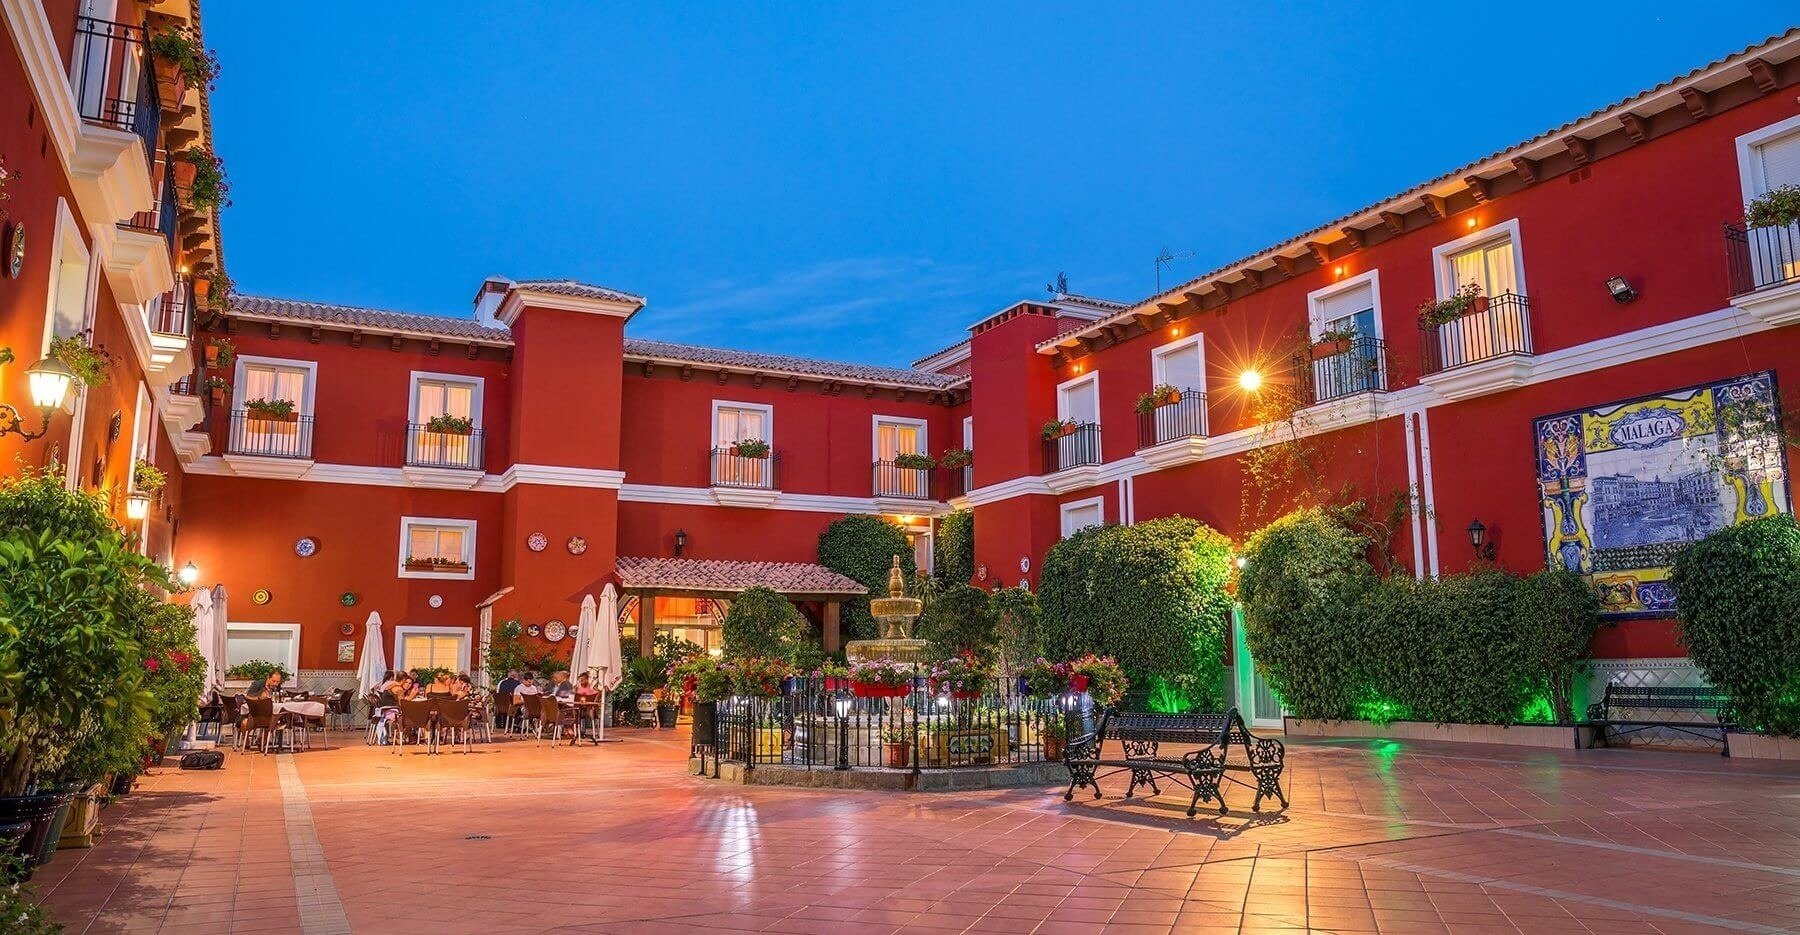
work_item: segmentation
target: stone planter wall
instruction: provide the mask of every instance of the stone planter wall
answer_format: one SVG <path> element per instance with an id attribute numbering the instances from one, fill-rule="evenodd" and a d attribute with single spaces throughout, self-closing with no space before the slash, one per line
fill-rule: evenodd
<path id="1" fill-rule="evenodd" d="M 1584 745 L 1588 737 L 1577 732 L 1586 730 L 1566 725 L 1493 725 L 1439 724 L 1411 721 L 1396 721 L 1385 724 L 1352 720 L 1336 721 L 1289 718 L 1284 718 L 1286 734 L 1291 737 L 1401 739 L 1508 745 L 1560 749 L 1576 749 L 1579 741 Z"/>
<path id="2" fill-rule="evenodd" d="M 1731 758 L 1788 760 L 1800 762 L 1800 739 L 1747 733 L 1730 733 L 1727 738 Z"/>
<path id="3" fill-rule="evenodd" d="M 99 835 L 98 824 L 103 798 L 108 791 L 105 785 L 97 783 L 74 796 L 71 801 L 69 814 L 58 842 L 58 848 L 85 848 L 93 846 Z"/>

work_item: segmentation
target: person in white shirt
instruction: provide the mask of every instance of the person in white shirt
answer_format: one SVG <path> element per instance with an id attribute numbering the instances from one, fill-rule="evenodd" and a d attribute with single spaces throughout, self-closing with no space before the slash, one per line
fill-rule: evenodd
<path id="1" fill-rule="evenodd" d="M 536 682 L 534 673 L 527 673 L 520 684 L 514 690 L 515 701 L 522 702 L 524 697 L 542 695 L 542 688 Z"/>

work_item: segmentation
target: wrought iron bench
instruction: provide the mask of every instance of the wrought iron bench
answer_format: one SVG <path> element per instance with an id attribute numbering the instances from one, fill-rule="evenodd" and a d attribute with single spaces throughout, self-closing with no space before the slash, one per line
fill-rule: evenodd
<path id="1" fill-rule="evenodd" d="M 1075 789 L 1091 787 L 1095 798 L 1101 798 L 1098 770 L 1109 767 L 1106 777 L 1128 771 L 1132 777 L 1125 796 L 1129 799 L 1139 785 L 1148 785 L 1154 794 L 1161 793 L 1155 778 L 1166 775 L 1194 793 L 1186 814 L 1195 816 L 1199 802 L 1217 800 L 1219 815 L 1228 812 L 1221 788 L 1222 780 L 1256 789 L 1253 811 L 1259 811 L 1264 797 L 1275 798 L 1285 810 L 1288 803 L 1279 785 L 1286 751 L 1279 739 L 1253 737 L 1235 707 L 1222 713 L 1164 714 L 1106 711 L 1094 732 L 1077 737 L 1066 745 L 1064 761 L 1072 779 L 1064 801 L 1072 800 Z M 1242 762 L 1231 761 L 1230 753 L 1233 746 L 1242 748 Z M 1228 772 L 1249 773 L 1252 783 L 1228 776 Z M 1163 751 L 1163 745 L 1195 748 L 1183 752 Z M 1109 755 L 1105 748 L 1108 739 L 1116 742 L 1117 752 Z"/>
<path id="2" fill-rule="evenodd" d="M 1657 728 L 1670 730 L 1721 744 L 1723 755 L 1729 756 L 1728 733 L 1728 695 L 1713 687 L 1657 687 L 1608 684 L 1601 701 L 1590 705 L 1583 726 L 1593 728 L 1589 747 L 1608 745 L 1609 733 L 1615 738 Z M 1633 717 L 1623 713 L 1647 710 L 1714 712 L 1715 721 L 1684 721 L 1665 718 Z"/>

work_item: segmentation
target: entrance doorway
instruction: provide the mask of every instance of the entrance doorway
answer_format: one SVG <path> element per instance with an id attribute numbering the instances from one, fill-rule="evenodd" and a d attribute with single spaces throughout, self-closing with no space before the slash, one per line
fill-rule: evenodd
<path id="1" fill-rule="evenodd" d="M 1248 644 L 1241 608 L 1233 607 L 1231 618 L 1234 668 L 1234 696 L 1241 715 L 1251 727 L 1283 727 L 1284 709 L 1279 699 L 1257 671 Z"/>

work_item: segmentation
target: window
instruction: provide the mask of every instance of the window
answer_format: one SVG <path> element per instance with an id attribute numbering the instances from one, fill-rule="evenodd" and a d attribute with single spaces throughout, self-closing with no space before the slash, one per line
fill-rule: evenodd
<path id="1" fill-rule="evenodd" d="M 298 674 L 298 650 L 300 631 L 300 624 L 231 622 L 227 624 L 227 649 L 226 668 L 252 661 L 264 661 L 280 664 L 291 677 Z"/>
<path id="2" fill-rule="evenodd" d="M 894 468 L 891 464 L 899 454 L 927 454 L 927 427 L 925 421 L 894 417 L 874 416 L 874 459 L 878 464 L 875 495 L 882 496 L 926 497 L 929 491 L 929 472 L 923 470 Z"/>
<path id="3" fill-rule="evenodd" d="M 1059 421 L 1077 423 L 1077 429 L 1071 434 L 1061 436 L 1054 441 L 1055 462 L 1048 467 L 1058 470 L 1100 463 L 1098 373 L 1094 372 L 1057 385 L 1057 414 Z"/>
<path id="4" fill-rule="evenodd" d="M 1064 503 L 1060 508 L 1062 537 L 1066 538 L 1083 529 L 1103 525 L 1104 521 L 1103 498 L 1096 497 L 1089 499 Z"/>
<path id="5" fill-rule="evenodd" d="M 453 674 L 469 671 L 470 655 L 468 651 L 470 631 L 462 627 L 400 626 L 395 628 L 396 650 L 396 669 L 429 668 L 449 669 Z"/>
<path id="6" fill-rule="evenodd" d="M 1784 185 L 1800 185 L 1800 117 L 1794 117 L 1739 137 L 1737 141 L 1741 186 L 1746 206 L 1757 197 Z M 1749 257 L 1755 285 L 1759 287 L 1800 279 L 1800 224 L 1783 227 L 1756 228 L 1747 231 Z"/>
<path id="7" fill-rule="evenodd" d="M 474 377 L 413 371 L 411 378 L 411 399 L 409 411 L 408 463 L 430 467 L 481 468 L 482 443 L 480 433 L 483 408 L 483 380 Z M 469 421 L 474 429 L 469 433 L 431 431 L 427 427 L 431 420 L 440 416 L 450 416 Z"/>
<path id="8" fill-rule="evenodd" d="M 90 262 L 90 254 L 66 200 L 58 198 L 56 222 L 52 243 L 51 287 L 47 296 L 46 320 L 40 353 L 47 355 L 53 338 L 80 335 L 91 326 L 93 301 L 97 291 L 98 267 Z M 89 388 L 80 384 L 68 397 L 65 408 L 72 416 L 68 437 L 64 483 L 70 489 L 78 489 L 81 480 L 82 446 Z"/>
<path id="9" fill-rule="evenodd" d="M 714 400 L 712 404 L 712 466 L 711 481 L 714 486 L 725 486 L 770 489 L 774 487 L 774 467 L 772 407 L 767 405 Z M 735 455 L 730 449 L 736 442 L 757 440 L 770 444 L 771 450 L 768 457 L 754 457 Z"/>
<path id="10" fill-rule="evenodd" d="M 448 578 L 469 579 L 474 577 L 476 521 L 469 520 L 403 517 L 401 523 L 401 548 L 399 576 L 403 578 Z"/>
<path id="11" fill-rule="evenodd" d="M 311 457 L 313 399 L 316 379 L 315 362 L 240 355 L 237 359 L 233 383 L 234 407 L 228 451 L 234 454 L 302 458 Z M 268 417 L 248 405 L 259 400 L 271 402 L 285 401 L 292 404 L 292 416 Z"/>
<path id="12" fill-rule="evenodd" d="M 1172 386 L 1184 394 L 1182 401 L 1152 409 L 1156 442 L 1206 434 L 1205 374 L 1203 336 L 1196 334 L 1151 350 L 1153 384 Z M 1194 394 L 1190 402 L 1186 394 Z"/>
<path id="13" fill-rule="evenodd" d="M 1433 255 L 1437 268 L 1437 296 L 1441 301 L 1472 283 L 1481 287 L 1480 298 L 1464 316 L 1436 327 L 1434 345 L 1428 347 L 1427 369 L 1436 370 L 1513 353 L 1531 352 L 1529 310 L 1517 219 L 1512 220 L 1434 248 Z"/>
<path id="14" fill-rule="evenodd" d="M 1384 388 L 1384 359 L 1380 344 L 1381 331 L 1378 272 L 1372 271 L 1309 294 L 1309 338 L 1315 342 L 1326 333 L 1353 335 L 1348 345 L 1330 345 L 1313 354 L 1311 362 L 1311 402 L 1320 402 L 1356 393 Z"/>

